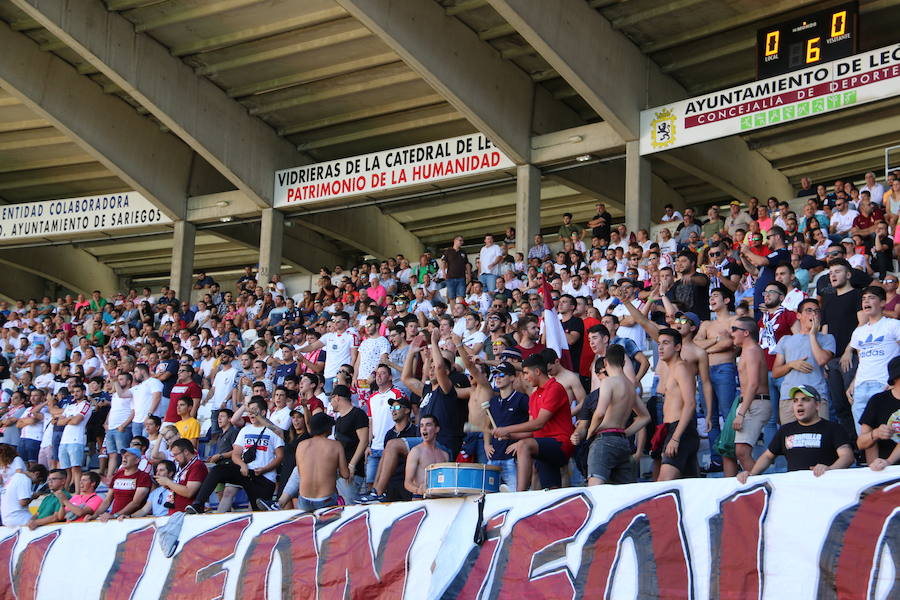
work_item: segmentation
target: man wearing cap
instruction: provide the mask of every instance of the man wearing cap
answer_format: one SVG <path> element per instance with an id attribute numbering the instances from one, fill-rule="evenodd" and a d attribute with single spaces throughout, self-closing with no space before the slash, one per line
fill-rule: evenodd
<path id="1" fill-rule="evenodd" d="M 866 451 L 866 461 L 873 470 L 880 470 L 887 466 L 900 462 L 900 453 L 897 449 L 900 441 L 900 356 L 893 358 L 888 365 L 888 382 L 889 388 L 871 397 L 859 421 L 860 433 L 857 439 L 858 449 Z"/>
<path id="2" fill-rule="evenodd" d="M 790 389 L 792 409 L 795 420 L 782 426 L 778 431 L 766 450 L 758 459 L 750 471 L 744 471 L 738 474 L 737 479 L 742 483 L 746 483 L 748 476 L 761 474 L 772 464 L 777 456 L 785 456 L 789 471 L 812 471 L 817 478 L 830 470 L 848 468 L 853 464 L 854 458 L 849 439 L 846 433 L 837 423 L 820 418 L 818 405 L 823 401 L 816 389 L 810 386 L 802 385 Z"/>
<path id="3" fill-rule="evenodd" d="M 104 523 L 111 518 L 130 515 L 141 508 L 152 487 L 152 481 L 147 473 L 139 469 L 139 465 L 142 455 L 139 449 L 128 447 L 121 451 L 122 466 L 113 476 L 109 486 L 109 490 L 100 506 L 93 514 L 88 516 L 86 520 L 96 519 Z"/>
<path id="4" fill-rule="evenodd" d="M 567 465 L 574 449 L 571 442 L 571 436 L 574 430 L 568 396 L 560 383 L 548 376 L 547 364 L 542 355 L 531 355 L 524 362 L 525 381 L 535 389 L 529 400 L 529 420 L 520 424 L 496 428 L 492 436 L 499 440 L 518 439 L 522 433 L 528 436 L 511 443 L 507 450 L 516 456 L 518 491 L 525 491 L 531 488 L 531 473 L 533 464 L 537 469 L 541 486 L 547 488 L 557 488 L 562 486 L 560 469 Z"/>
<path id="5" fill-rule="evenodd" d="M 829 414 L 828 401 L 828 387 L 824 367 L 835 354 L 835 341 L 832 335 L 821 332 L 821 311 L 817 300 L 809 298 L 800 302 L 797 313 L 800 333 L 786 335 L 780 338 L 772 351 L 775 356 L 772 368 L 772 375 L 776 380 L 781 379 L 779 409 L 779 421 L 781 426 L 794 420 L 791 389 L 804 385 L 816 389 L 822 399 L 818 406 L 822 418 L 827 419 Z"/>
<path id="6" fill-rule="evenodd" d="M 504 361 L 490 371 L 496 390 L 489 402 L 489 410 L 495 424 L 499 427 L 520 424 L 529 420 L 529 397 L 515 388 L 517 377 L 517 369 L 510 361 Z M 501 470 L 501 482 L 506 484 L 510 491 L 517 489 L 517 477 L 515 457 L 507 451 L 510 440 L 496 440 L 487 435 L 483 438 L 485 455 L 488 465 L 498 466 Z"/>

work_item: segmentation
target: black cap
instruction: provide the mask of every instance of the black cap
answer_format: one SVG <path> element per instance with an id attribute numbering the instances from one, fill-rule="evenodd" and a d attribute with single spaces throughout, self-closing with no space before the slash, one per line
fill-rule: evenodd
<path id="1" fill-rule="evenodd" d="M 896 356 L 889 362 L 888 367 L 888 384 L 893 385 L 894 381 L 900 377 L 900 356 Z"/>
<path id="2" fill-rule="evenodd" d="M 491 370 L 491 374 L 515 375 L 517 371 L 515 366 L 509 362 L 504 361 Z"/>
<path id="3" fill-rule="evenodd" d="M 334 425 L 334 420 L 330 416 L 323 412 L 320 412 L 312 415 L 310 419 L 310 435 L 315 436 L 330 433 Z"/>
<path id="4" fill-rule="evenodd" d="M 391 405 L 398 404 L 408 409 L 412 409 L 412 405 L 409 399 L 405 396 L 401 396 L 391 399 L 388 404 Z"/>

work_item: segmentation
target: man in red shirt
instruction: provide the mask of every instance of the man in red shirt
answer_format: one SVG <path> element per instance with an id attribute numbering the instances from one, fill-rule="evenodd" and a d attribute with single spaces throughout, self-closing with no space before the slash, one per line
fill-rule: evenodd
<path id="1" fill-rule="evenodd" d="M 152 482 L 149 475 L 138 468 L 142 457 L 140 450 L 129 447 L 122 451 L 122 467 L 115 472 L 110 483 L 109 490 L 99 508 L 90 519 L 95 518 L 104 523 L 111 518 L 130 515 L 142 507 L 152 487 Z"/>
<path id="2" fill-rule="evenodd" d="M 175 423 L 182 419 L 177 412 L 177 406 L 178 400 L 185 398 L 189 405 L 192 403 L 191 416 L 196 418 L 197 413 L 202 395 L 202 391 L 200 387 L 193 379 L 195 371 L 191 365 L 185 364 L 181 364 L 178 368 L 176 384 L 173 387 L 170 393 L 170 403 L 167 409 L 164 420 L 164 424 Z"/>
<path id="3" fill-rule="evenodd" d="M 192 443 L 188 440 L 180 438 L 172 442 L 171 453 L 177 466 L 177 470 L 174 479 L 157 476 L 157 482 L 169 491 L 164 506 L 168 507 L 170 515 L 179 512 L 184 512 L 185 508 L 192 502 L 208 473 L 206 465 L 197 455 Z"/>
<path id="4" fill-rule="evenodd" d="M 546 347 L 540 342 L 541 334 L 537 316 L 529 315 L 523 317 L 519 320 L 517 325 L 519 336 L 519 344 L 515 347 L 521 354 L 523 360 L 531 356 L 540 352 Z"/>
<path id="5" fill-rule="evenodd" d="M 506 449 L 516 456 L 518 491 L 527 491 L 531 485 L 532 464 L 536 466 L 542 488 L 558 488 L 562 485 L 560 469 L 566 466 L 573 450 L 570 439 L 574 430 L 567 392 L 561 384 L 548 376 L 547 364 L 540 354 L 529 356 L 523 363 L 525 381 L 535 388 L 529 400 L 530 419 L 524 423 L 495 428 L 493 435 L 499 439 L 518 439 Z"/>

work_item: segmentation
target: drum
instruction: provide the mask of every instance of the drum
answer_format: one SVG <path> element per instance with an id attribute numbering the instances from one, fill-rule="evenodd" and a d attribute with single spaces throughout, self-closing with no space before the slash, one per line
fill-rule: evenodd
<path id="1" fill-rule="evenodd" d="M 486 493 L 498 492 L 500 483 L 500 468 L 495 466 L 473 463 L 436 463 L 426 467 L 426 498 L 441 497 L 453 497 Z"/>

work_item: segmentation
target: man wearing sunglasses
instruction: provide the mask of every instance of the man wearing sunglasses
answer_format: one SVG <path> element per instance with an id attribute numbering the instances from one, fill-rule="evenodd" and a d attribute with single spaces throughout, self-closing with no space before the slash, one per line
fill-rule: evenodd
<path id="1" fill-rule="evenodd" d="M 838 242 L 843 238 L 849 235 L 854 221 L 859 214 L 856 210 L 851 209 L 850 204 L 843 192 L 837 192 L 837 195 L 829 226 L 829 236 L 832 241 Z"/>
<path id="2" fill-rule="evenodd" d="M 775 270 L 779 264 L 786 264 L 790 262 L 790 253 L 786 248 L 784 242 L 784 232 L 780 227 L 774 226 L 768 231 L 768 241 L 769 253 L 765 256 L 759 256 L 752 252 L 746 247 L 741 247 L 741 257 L 744 267 L 752 274 L 757 276 L 754 288 L 754 309 L 757 320 L 763 316 L 760 306 L 764 302 L 763 292 L 774 279 Z"/>
<path id="3" fill-rule="evenodd" d="M 733 292 L 737 290 L 744 272 L 743 267 L 729 259 L 730 243 L 723 241 L 717 245 L 712 246 L 707 254 L 710 263 L 705 266 L 704 270 L 710 281 L 710 289 L 722 287 L 726 287 Z"/>

